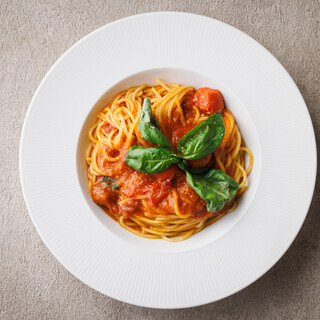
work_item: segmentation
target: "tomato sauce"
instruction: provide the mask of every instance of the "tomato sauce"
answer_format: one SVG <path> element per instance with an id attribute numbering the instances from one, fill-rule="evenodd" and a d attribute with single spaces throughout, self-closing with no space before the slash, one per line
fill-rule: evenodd
<path id="1" fill-rule="evenodd" d="M 110 132 L 114 129 L 116 128 L 107 122 L 104 122 L 106 123 L 102 126 L 102 130 L 106 133 L 109 133 Z"/>

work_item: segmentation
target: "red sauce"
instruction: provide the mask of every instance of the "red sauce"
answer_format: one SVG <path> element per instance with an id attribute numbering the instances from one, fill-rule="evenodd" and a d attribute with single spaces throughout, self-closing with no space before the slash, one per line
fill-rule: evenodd
<path id="1" fill-rule="evenodd" d="M 105 133 L 109 133 L 110 132 L 114 129 L 116 128 L 110 124 L 106 121 L 105 120 L 105 123 L 101 128 Z"/>
<path id="2" fill-rule="evenodd" d="M 128 199 L 128 200 L 124 202 L 120 202 L 119 207 L 119 211 L 121 211 L 122 212 L 124 216 L 130 216 L 130 215 L 139 213 L 141 209 L 142 203 L 141 205 L 141 200 L 137 199 Z"/>

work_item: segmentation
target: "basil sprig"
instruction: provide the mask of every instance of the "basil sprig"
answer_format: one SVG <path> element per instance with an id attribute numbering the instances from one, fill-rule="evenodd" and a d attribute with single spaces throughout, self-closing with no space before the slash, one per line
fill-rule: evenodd
<path id="1" fill-rule="evenodd" d="M 158 144 L 162 146 L 171 149 L 173 152 L 174 150 L 166 136 L 163 135 L 158 127 L 159 127 L 158 123 L 154 117 L 153 118 L 151 107 L 151 103 L 150 99 L 144 99 L 144 101 L 142 109 L 140 113 L 140 120 L 138 123 L 138 127 L 142 138 L 156 144 Z"/>
<path id="2" fill-rule="evenodd" d="M 163 147 L 155 147 L 145 148 L 141 146 L 133 145 L 127 152 L 126 157 L 126 161 L 127 165 L 128 165 L 136 170 L 147 173 L 151 173 L 155 174 L 167 170 L 172 164 L 179 163 L 180 157 L 168 149 Z"/>
<path id="3" fill-rule="evenodd" d="M 139 122 L 143 121 L 147 123 L 150 123 L 156 127 L 159 128 L 159 125 L 157 121 L 154 117 L 152 113 L 151 103 L 150 99 L 146 98 L 143 103 L 142 109 L 140 113 L 140 120 Z"/>
<path id="4" fill-rule="evenodd" d="M 219 145 L 224 137 L 225 131 L 224 123 L 223 118 L 220 112 L 218 112 L 209 116 L 206 120 L 201 123 L 188 132 L 182 139 L 180 139 L 177 145 L 177 149 L 183 158 L 189 160 L 195 160 L 200 159 L 208 155 L 214 151 Z"/>
<path id="5" fill-rule="evenodd" d="M 198 173 L 192 173 L 186 170 L 186 176 L 187 182 L 195 191 L 199 196 L 207 202 L 206 207 L 209 212 L 214 212 L 219 210 L 223 208 L 235 195 L 239 187 L 238 183 L 225 173 L 223 171 L 215 169 L 210 169 L 206 172 Z"/>
<path id="6" fill-rule="evenodd" d="M 176 154 L 168 139 L 161 133 L 158 123 L 152 114 L 151 103 L 149 99 L 145 99 L 143 105 L 140 115 L 140 120 L 138 123 L 139 130 L 142 138 L 159 145 L 155 147 L 146 148 L 136 145 L 132 146 L 127 152 L 126 157 L 126 164 L 138 171 L 152 174 L 156 174 L 165 171 L 173 164 L 178 164 L 180 168 L 186 172 L 187 183 L 192 187 L 199 196 L 207 202 L 206 206 L 208 211 L 213 212 L 222 209 L 235 195 L 239 187 L 238 183 L 225 173 L 220 170 L 209 168 L 190 168 L 186 160 L 194 160 L 203 158 L 213 152 L 220 145 L 225 133 L 225 128 L 223 118 L 220 112 L 211 115 L 204 121 L 192 129 L 178 142 L 177 147 L 179 154 Z"/>

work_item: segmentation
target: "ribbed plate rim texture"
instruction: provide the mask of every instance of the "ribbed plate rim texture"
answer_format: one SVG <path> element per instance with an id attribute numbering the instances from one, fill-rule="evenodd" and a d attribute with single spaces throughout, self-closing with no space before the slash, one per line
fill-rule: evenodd
<path id="1" fill-rule="evenodd" d="M 246 287 L 264 274 L 281 258 L 293 241 L 301 227 L 311 203 L 315 183 L 317 163 L 316 144 L 311 119 L 299 90 L 283 66 L 264 48 L 254 40 L 242 32 L 226 24 L 210 18 L 186 13 L 168 12 L 157 12 L 128 17 L 109 24 L 89 34 L 68 50 L 51 68 L 40 84 L 30 104 L 22 130 L 20 144 L 20 176 L 23 193 L 30 216 L 39 234 L 53 255 L 72 273 L 82 281 L 93 288 L 116 299 L 129 303 L 147 307 L 160 308 L 185 308 L 204 304 L 224 298 Z M 308 152 L 308 181 L 303 181 L 302 189 L 305 193 L 301 200 L 303 204 L 292 221 L 278 214 L 272 222 L 265 216 L 259 217 L 262 206 L 269 206 L 275 210 L 282 205 L 274 195 L 277 189 L 277 185 L 267 188 L 267 175 L 277 169 L 269 167 L 267 161 L 262 169 L 261 190 L 246 216 L 233 230 L 213 244 L 193 252 L 186 252 L 175 255 L 156 254 L 136 250 L 134 262 L 132 248 L 121 242 L 114 243 L 113 247 L 101 246 L 103 242 L 111 239 L 93 218 L 85 213 L 79 215 L 79 220 L 74 220 L 72 215 L 77 205 L 77 195 L 81 194 L 79 188 L 75 186 L 74 196 L 70 196 L 70 202 L 64 204 L 71 216 L 43 215 L 47 203 L 40 203 L 40 198 L 45 199 L 45 190 L 40 193 L 41 178 L 37 176 L 37 169 L 43 170 L 31 154 L 39 152 L 38 146 L 50 155 L 51 149 L 47 150 L 43 139 L 52 139 L 50 132 L 45 132 L 38 120 L 47 119 L 48 114 L 41 114 L 40 103 L 45 110 L 46 99 L 43 95 L 59 76 L 71 77 L 77 73 L 72 67 L 77 54 L 84 50 L 90 51 L 88 44 L 100 46 L 99 41 L 103 41 L 102 35 L 116 42 L 113 28 L 121 28 L 129 34 L 131 30 L 145 32 L 156 32 L 155 23 L 162 27 L 173 26 L 179 31 L 180 26 L 186 28 L 193 24 L 195 34 L 206 30 L 202 37 L 204 40 L 213 39 L 222 44 L 231 39 L 239 46 L 243 43 L 255 49 L 249 53 L 247 58 L 252 60 L 253 66 L 255 59 L 262 59 L 275 74 L 275 79 L 287 89 L 290 94 L 286 102 L 296 106 L 289 120 L 296 121 L 298 116 L 303 118 L 301 135 L 295 137 L 299 146 Z M 137 61 L 137 70 L 164 66 L 169 67 L 176 63 L 189 69 L 183 56 L 179 62 L 169 48 L 165 48 L 158 64 L 152 62 L 152 57 L 142 62 Z M 262 137 L 263 161 L 270 159 L 271 142 L 269 137 L 276 133 L 264 127 L 256 110 L 251 107 L 253 118 L 257 119 Z M 260 239 L 264 252 L 257 251 L 255 240 L 259 241 L 259 232 L 263 233 L 261 222 L 265 218 L 264 228 L 281 231 L 286 223 L 287 235 L 281 235 L 274 231 L 275 243 L 266 244 Z M 291 173 L 302 163 L 302 159 L 298 157 L 288 164 L 286 175 L 288 181 L 287 186 L 293 194 L 297 193 L 296 187 L 291 182 Z M 93 233 L 90 239 L 81 249 L 67 246 L 79 238 L 79 229 Z M 53 148 L 64 149 L 69 165 L 73 162 L 74 150 L 68 151 L 68 146 L 57 146 L 53 144 Z M 65 171 L 64 163 L 58 155 L 52 155 L 53 166 Z M 236 60 L 246 49 L 241 46 L 238 53 L 231 49 L 224 54 Z M 71 188 L 73 181 L 66 181 L 66 186 L 54 186 L 52 190 L 56 190 L 56 196 L 66 188 Z M 277 117 L 271 124 L 271 117 L 267 110 L 260 110 L 277 132 Z M 203 64 L 193 61 L 191 55 L 190 62 L 193 69 L 205 70 Z M 265 98 L 257 75 L 257 87 L 249 88 Z M 95 90 L 101 94 L 108 88 L 97 82 Z M 246 91 L 245 80 L 234 89 L 241 95 L 242 86 Z M 274 207 L 269 203 L 258 203 L 262 198 L 266 200 L 275 199 Z M 285 135 L 279 137 L 279 143 L 291 143 Z M 274 84 L 267 82 L 269 70 L 264 70 L 266 74 L 266 88 L 272 88 Z M 219 66 L 212 63 L 212 72 L 219 75 Z M 86 103 L 94 102 L 99 96 L 95 92 Z M 250 96 L 242 96 L 242 101 L 250 106 Z M 174 42 L 167 32 L 164 39 L 175 46 Z M 298 154 L 292 148 L 288 148 L 288 154 L 293 156 Z M 60 107 L 58 102 L 48 99 L 47 103 Z M 109 266 L 109 273 L 103 274 L 102 266 Z M 288 197 L 287 191 L 278 190 L 284 198 Z M 290 121 L 286 129 L 293 132 L 293 126 Z M 56 111 L 49 108 L 46 112 L 54 116 Z M 205 55 L 195 48 L 194 54 Z M 222 58 L 217 47 L 216 58 Z M 205 271 L 205 276 L 198 274 L 197 270 Z M 150 31 L 143 31 L 146 23 Z M 82 123 L 75 123 L 75 131 Z M 148 267 L 148 271 L 143 274 L 142 269 Z M 29 165 L 34 161 L 38 168 Z M 134 271 L 126 272 L 131 265 Z M 185 266 L 179 273 L 176 268 Z M 74 168 L 70 175 L 77 175 Z M 60 238 L 65 231 L 66 239 Z M 68 240 L 68 244 L 63 245 L 64 239 Z M 89 69 L 88 78 L 93 77 Z M 78 260 L 71 259 L 73 253 Z M 279 118 L 284 116 L 280 109 Z M 165 35 L 159 31 L 159 38 Z M 116 271 L 117 265 L 120 270 L 118 275 Z M 283 156 L 280 149 L 276 153 Z M 246 244 L 248 250 L 242 251 Z M 297 131 L 301 124 L 296 124 Z M 62 97 L 63 89 L 59 88 Z M 215 34 L 216 30 L 223 33 Z M 248 74 L 253 71 L 248 68 Z M 32 123 L 35 129 L 30 129 Z M 183 39 L 182 31 L 179 35 Z M 34 143 L 34 150 L 30 149 Z M 69 133 L 74 136 L 78 133 Z"/>

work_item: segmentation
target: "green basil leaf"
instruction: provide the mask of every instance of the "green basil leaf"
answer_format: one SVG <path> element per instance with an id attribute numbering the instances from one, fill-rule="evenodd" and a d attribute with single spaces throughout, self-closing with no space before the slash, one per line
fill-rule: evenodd
<path id="1" fill-rule="evenodd" d="M 207 172 L 213 168 L 206 167 L 194 168 L 190 167 L 186 169 L 192 174 L 197 174 L 201 173 L 202 174 Z"/>
<path id="2" fill-rule="evenodd" d="M 147 173 L 155 174 L 167 170 L 172 164 L 180 162 L 179 156 L 173 153 L 166 148 L 162 147 L 155 147 L 145 148 L 141 146 L 133 145 L 127 152 L 126 157 L 126 161 L 127 165 L 128 165 L 136 170 Z"/>
<path id="3" fill-rule="evenodd" d="M 238 183 L 225 173 L 222 170 L 212 169 L 205 173 L 194 173 L 192 174 L 186 170 L 187 182 L 195 191 L 199 196 L 207 202 L 206 207 L 209 212 L 214 212 L 222 209 L 235 195 L 238 189 Z"/>
<path id="4" fill-rule="evenodd" d="M 138 127 L 142 138 L 149 141 L 167 148 L 174 150 L 169 141 L 161 132 L 158 128 L 153 125 L 153 124 L 146 122 L 140 120 L 138 123 Z"/>
<path id="5" fill-rule="evenodd" d="M 151 103 L 150 99 L 145 98 L 144 101 L 142 109 L 140 113 L 140 120 L 138 123 L 138 127 L 142 138 L 156 144 L 158 144 L 164 147 L 171 149 L 172 151 L 174 150 L 169 141 L 160 131 L 158 123 L 152 114 Z"/>
<path id="6" fill-rule="evenodd" d="M 184 159 L 191 160 L 201 159 L 214 151 L 218 147 L 222 140 L 224 136 L 225 132 L 225 128 L 223 119 L 222 114 L 219 112 L 209 116 L 206 120 L 201 123 L 188 132 L 177 144 L 177 149 Z"/>
<path id="7" fill-rule="evenodd" d="M 144 100 L 142 109 L 140 113 L 140 120 L 145 122 L 150 123 L 156 127 L 159 127 L 159 125 L 152 113 L 151 103 L 150 99 L 146 98 Z"/>
<path id="8" fill-rule="evenodd" d="M 108 185 L 111 183 L 111 185 L 112 189 L 117 190 L 119 190 L 119 188 L 115 180 L 110 177 L 106 176 L 104 176 L 103 181 L 104 182 Z"/>

